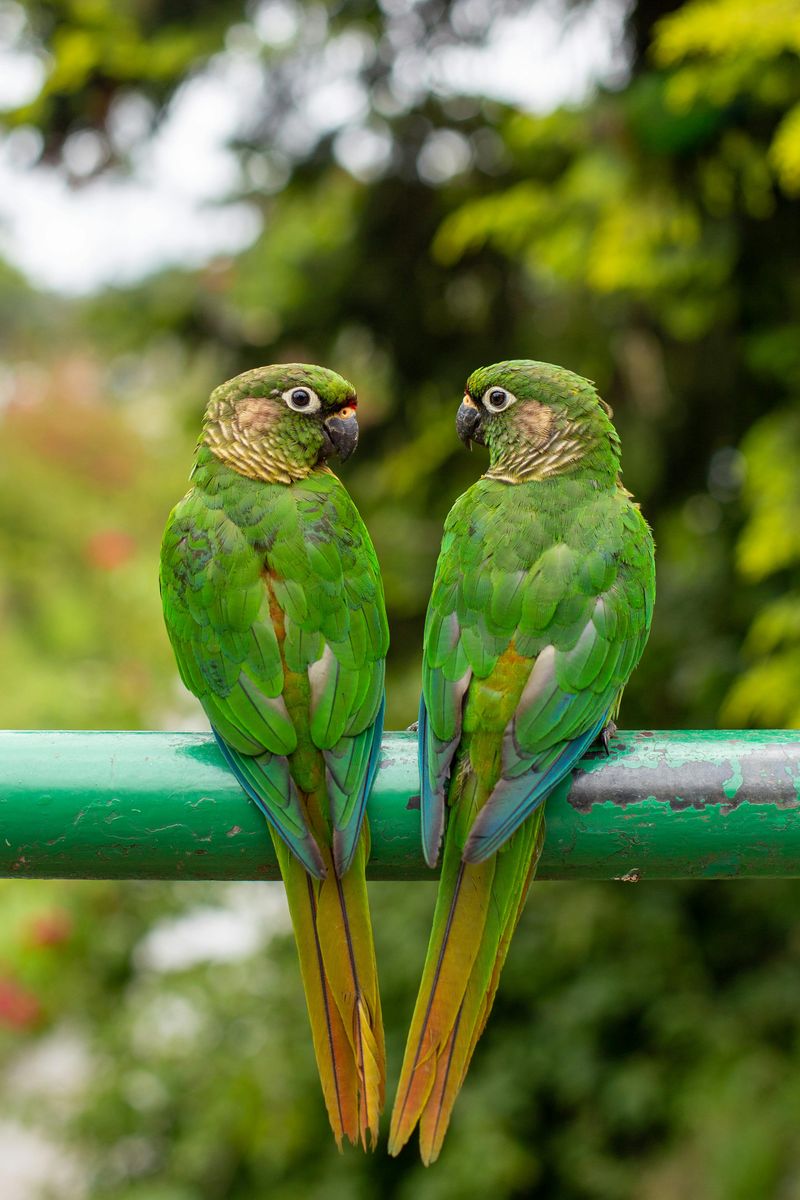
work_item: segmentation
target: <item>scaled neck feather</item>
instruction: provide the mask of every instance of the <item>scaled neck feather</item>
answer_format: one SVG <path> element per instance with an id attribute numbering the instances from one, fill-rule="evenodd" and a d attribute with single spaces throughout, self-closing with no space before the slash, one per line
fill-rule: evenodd
<path id="1" fill-rule="evenodd" d="M 598 437 L 596 432 L 584 421 L 566 421 L 551 429 L 542 442 L 523 442 L 513 446 L 504 446 L 503 451 L 483 477 L 514 484 L 542 480 L 571 471 L 585 460 L 588 467 L 596 460 L 599 467 L 612 466 L 615 472 L 619 467 L 613 456 L 613 448 L 604 437 Z"/>

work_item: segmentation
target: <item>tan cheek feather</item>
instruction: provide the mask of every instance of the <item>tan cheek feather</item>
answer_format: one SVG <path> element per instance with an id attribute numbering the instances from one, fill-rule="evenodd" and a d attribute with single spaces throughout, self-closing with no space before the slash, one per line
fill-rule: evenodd
<path id="1" fill-rule="evenodd" d="M 543 445 L 549 438 L 553 431 L 555 422 L 555 415 L 552 409 L 536 402 L 530 401 L 519 406 L 517 420 L 527 440 L 533 445 Z"/>
<path id="2" fill-rule="evenodd" d="M 254 430 L 260 432 L 270 427 L 274 422 L 277 415 L 274 404 L 262 398 L 253 397 L 238 401 L 235 407 L 236 420 L 239 427 L 242 431 Z"/>

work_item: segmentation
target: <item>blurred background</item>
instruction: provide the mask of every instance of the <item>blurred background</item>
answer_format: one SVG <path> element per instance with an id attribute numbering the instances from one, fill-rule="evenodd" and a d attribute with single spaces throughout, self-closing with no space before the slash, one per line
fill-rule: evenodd
<path id="1" fill-rule="evenodd" d="M 454 438 L 454 415 L 469 371 L 507 356 L 553 360 L 594 379 L 614 408 L 624 447 L 625 481 L 641 501 L 658 539 L 659 599 L 650 647 L 627 693 L 621 722 L 629 727 L 800 726 L 800 3 L 796 0 L 537 0 L 267 0 L 178 3 L 173 0 L 0 0 L 0 727 L 198 729 L 202 714 L 180 686 L 161 621 L 156 579 L 160 530 L 186 482 L 204 400 L 221 379 L 271 360 L 322 361 L 358 383 L 363 444 L 342 472 L 367 521 L 383 565 L 392 629 L 387 727 L 405 727 L 416 714 L 422 622 L 445 512 L 484 465 Z M 266 1197 L 468 1198 L 790 1200 L 800 1197 L 800 892 L 793 882 L 535 886 L 439 1165 L 424 1172 L 412 1147 L 399 1159 L 336 1153 L 327 1129 L 280 886 L 0 883 L 0 1192 L 5 1200 L 254 1200 Z M 431 885 L 372 885 L 391 1063 L 396 1072 L 431 917 Z"/>

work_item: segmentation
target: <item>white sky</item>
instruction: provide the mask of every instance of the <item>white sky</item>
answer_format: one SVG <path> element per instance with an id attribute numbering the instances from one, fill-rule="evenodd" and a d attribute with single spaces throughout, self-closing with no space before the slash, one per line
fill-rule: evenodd
<path id="1" fill-rule="evenodd" d="M 38 285 L 66 293 L 87 293 L 110 283 L 129 283 L 167 264 L 199 265 L 219 253 L 236 252 L 257 237 L 261 222 L 254 205 L 224 202 L 238 180 L 239 164 L 224 144 L 243 125 L 260 79 L 254 49 L 234 39 L 229 51 L 217 57 L 203 76 L 190 80 L 179 92 L 156 137 L 134 150 L 134 177 L 106 177 L 72 188 L 58 170 L 31 164 L 37 153 L 36 135 L 21 129 L 0 140 L 0 253 Z M 599 0 L 587 14 L 566 25 L 555 4 L 538 4 L 534 10 L 496 23 L 487 46 L 452 48 L 433 61 L 418 50 L 401 52 L 393 74 L 400 90 L 432 83 L 441 93 L 484 94 L 538 113 L 582 98 L 597 81 L 612 79 L 623 70 L 620 47 L 625 0 Z M 366 179 L 379 168 L 388 146 L 379 131 L 362 126 L 366 104 L 353 79 L 360 51 L 356 38 L 345 36 L 327 47 L 318 82 L 292 130 L 294 139 L 309 131 L 341 129 L 336 146 L 342 164 Z M 34 56 L 15 50 L 14 5 L 0 5 L 0 107 L 12 107 L 34 96 L 43 71 Z M 427 147 L 419 167 L 434 182 L 465 167 L 468 153 L 457 137 Z M 278 44 L 295 33 L 289 0 L 272 0 L 262 5 L 255 25 L 261 40 Z M 120 105 L 116 123 L 119 142 L 135 146 L 146 117 L 133 101 Z M 76 175 L 89 171 L 98 150 L 91 133 L 73 139 L 68 160 Z"/>

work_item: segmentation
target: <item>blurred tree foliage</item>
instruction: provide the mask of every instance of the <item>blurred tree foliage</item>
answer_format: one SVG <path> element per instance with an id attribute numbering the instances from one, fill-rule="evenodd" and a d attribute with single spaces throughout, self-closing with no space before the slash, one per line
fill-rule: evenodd
<path id="1" fill-rule="evenodd" d="M 563 363 L 594 378 L 617 412 L 628 484 L 642 501 L 659 543 L 659 601 L 651 645 L 625 699 L 628 725 L 800 724 L 800 58 L 800 8 L 795 0 L 633 3 L 626 18 L 628 78 L 577 106 L 537 117 L 475 94 L 456 95 L 436 82 L 435 64 L 450 46 L 486 44 L 494 26 L 525 5 L 458 0 L 174 4 L 168 0 L 29 0 L 18 45 L 43 57 L 43 88 L 29 105 L 4 115 L 9 131 L 38 130 L 41 159 L 91 187 L 91 175 L 136 173 L 138 157 L 194 79 L 248 71 L 253 98 L 234 145 L 240 175 L 233 195 L 258 211 L 263 231 L 243 253 L 74 303 L 39 295 L 7 268 L 1 273 L 0 654 L 10 681 L 0 696 L 0 724 L 75 727 L 179 725 L 196 711 L 177 685 L 154 585 L 159 534 L 169 505 L 181 493 L 205 396 L 222 377 L 275 358 L 325 361 L 359 383 L 364 439 L 345 476 L 373 532 L 384 570 L 393 631 L 389 726 L 406 725 L 416 710 L 421 625 L 444 513 L 481 468 L 452 435 L 463 380 L 474 365 L 520 354 Z M 1 1087 L 6 1112 L 53 1137 L 74 1173 L 57 1190 L 104 1200 L 254 1200 L 262 1195 L 473 1196 L 743 1200 L 800 1196 L 795 1114 L 800 1103 L 796 888 L 781 883 L 664 887 L 538 885 L 511 954 L 500 996 L 439 1166 L 425 1174 L 413 1158 L 338 1156 L 328 1142 L 292 953 L 267 887 L 3 885 L 0 960 Z M 428 928 L 430 888 L 387 885 L 373 888 L 392 1062 L 398 1062 Z M 151 939 L 207 909 L 218 922 L 260 907 L 267 911 L 253 948 L 229 962 L 159 964 Z M 314 117 L 343 70 L 354 97 L 347 123 L 334 129 Z M 76 174 L 74 147 L 89 140 L 91 168 Z M 588 3 L 570 6 L 569 20 L 582 20 Z"/>

